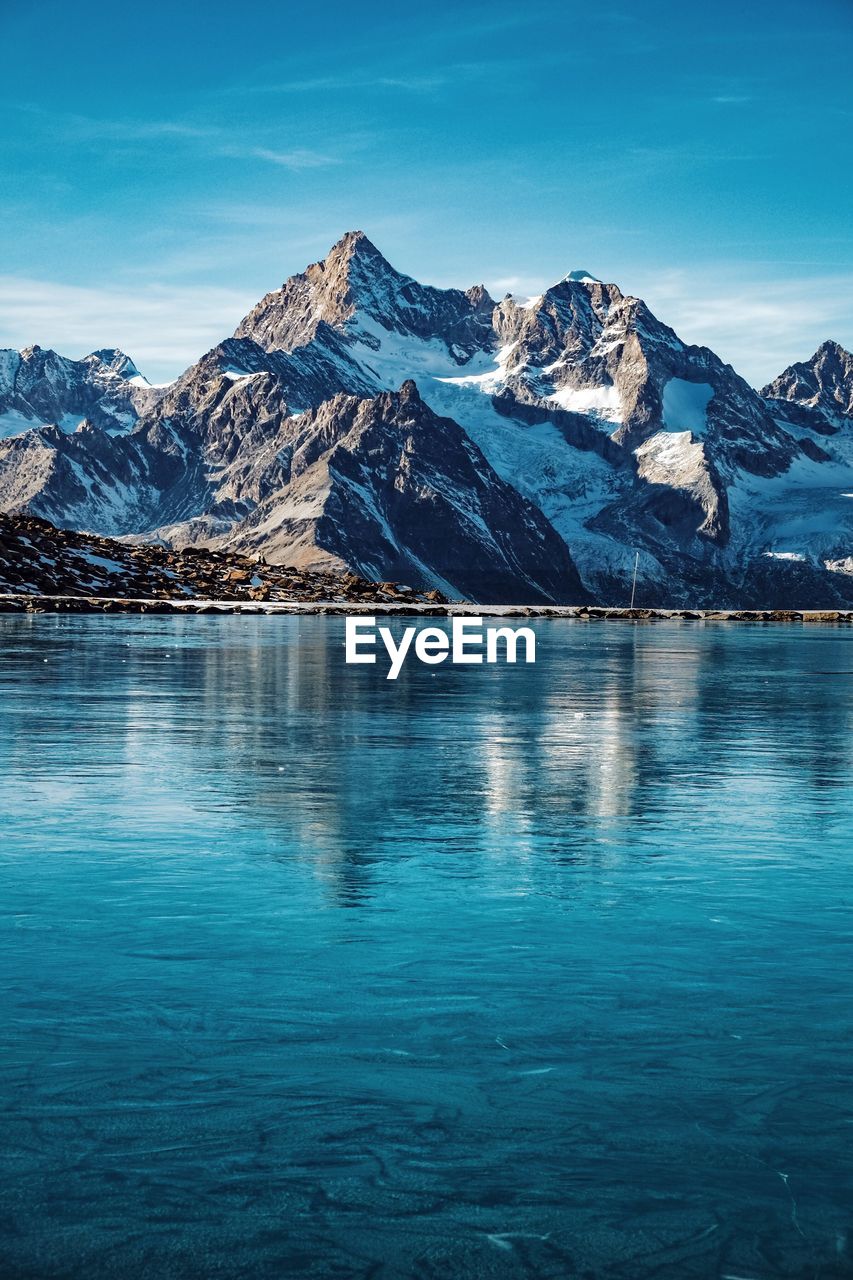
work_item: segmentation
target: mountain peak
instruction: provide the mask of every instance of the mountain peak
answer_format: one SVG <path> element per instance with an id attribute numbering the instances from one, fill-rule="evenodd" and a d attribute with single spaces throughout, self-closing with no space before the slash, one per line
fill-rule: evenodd
<path id="1" fill-rule="evenodd" d="M 345 233 L 332 247 L 321 265 L 327 270 L 342 263 L 357 261 L 372 269 L 383 268 L 398 275 L 363 230 L 353 230 Z"/>
<path id="2" fill-rule="evenodd" d="M 347 231 L 343 234 L 333 247 L 332 252 L 336 249 L 348 248 L 352 250 L 366 249 L 367 251 L 378 252 L 375 245 L 371 241 L 363 230 L 356 229 Z"/>
<path id="3" fill-rule="evenodd" d="M 104 348 L 92 352 L 85 358 L 83 362 L 90 365 L 100 364 L 108 371 L 126 380 L 138 379 L 146 381 L 131 358 L 119 348 Z"/>
<path id="4" fill-rule="evenodd" d="M 106 364 L 123 363 L 132 363 L 129 356 L 119 348 L 103 348 L 91 352 L 90 356 Z"/>
<path id="5" fill-rule="evenodd" d="M 580 269 L 569 272 L 563 279 L 567 282 L 589 284 L 599 284 L 603 282 L 599 278 L 594 276 L 589 272 L 583 269 Z"/>
<path id="6" fill-rule="evenodd" d="M 768 399 L 785 400 L 819 409 L 831 420 L 838 414 L 846 418 L 853 417 L 853 355 L 836 341 L 830 339 L 823 342 L 809 360 L 792 364 L 760 393 Z"/>
<path id="7" fill-rule="evenodd" d="M 477 284 L 470 287 L 465 291 L 465 295 L 472 304 L 476 307 L 483 307 L 494 306 L 494 302 L 484 284 Z"/>
<path id="8" fill-rule="evenodd" d="M 331 248 L 326 258 L 287 280 L 280 289 L 265 296 L 237 327 L 235 338 L 251 338 L 264 349 L 291 352 L 313 341 L 321 324 L 337 333 L 337 342 L 360 343 L 377 352 L 382 345 L 382 332 L 445 344 L 451 361 L 458 365 L 492 344 L 491 317 L 494 304 L 482 286 L 474 286 L 466 292 L 423 285 L 393 267 L 361 229 L 346 232 Z"/>
<path id="9" fill-rule="evenodd" d="M 812 362 L 823 356 L 831 356 L 846 360 L 853 359 L 853 354 L 847 350 L 839 343 L 833 339 L 828 339 L 821 343 L 812 358 Z"/>

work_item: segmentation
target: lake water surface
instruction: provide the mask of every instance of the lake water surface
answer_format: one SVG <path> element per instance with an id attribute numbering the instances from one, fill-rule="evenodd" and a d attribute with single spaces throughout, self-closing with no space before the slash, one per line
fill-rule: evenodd
<path id="1" fill-rule="evenodd" d="M 737 624 L 539 622 L 536 666 L 430 669 L 412 660 L 393 684 L 380 668 L 344 666 L 341 618 L 0 617 L 0 1276 L 27 1280 L 333 1277 L 619 1277 L 821 1277 L 853 1275 L 853 633 L 840 628 Z"/>

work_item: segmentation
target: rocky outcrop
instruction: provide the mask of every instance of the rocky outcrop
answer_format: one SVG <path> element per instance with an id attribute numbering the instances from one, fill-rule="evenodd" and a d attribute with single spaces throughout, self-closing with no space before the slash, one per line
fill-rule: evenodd
<path id="1" fill-rule="evenodd" d="M 132 545 L 57 528 L 44 521 L 28 516 L 0 517 L 0 594 L 47 597 L 147 600 L 151 601 L 200 599 L 221 601 L 362 604 L 418 603 L 436 605 L 447 601 L 438 590 L 420 594 L 407 584 L 370 582 L 352 573 L 308 572 L 267 564 L 263 556 L 189 548 L 180 552 L 158 544 Z"/>

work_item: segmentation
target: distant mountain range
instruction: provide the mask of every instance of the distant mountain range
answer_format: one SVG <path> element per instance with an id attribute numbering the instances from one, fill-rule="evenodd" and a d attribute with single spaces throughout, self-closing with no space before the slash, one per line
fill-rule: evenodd
<path id="1" fill-rule="evenodd" d="M 481 285 L 461 291 L 428 287 L 396 271 L 361 231 L 345 234 L 326 257 L 263 298 L 228 337 L 167 387 L 152 388 L 122 351 L 100 350 L 77 362 L 38 347 L 0 352 L 0 512 L 27 512 L 68 528 L 183 547 L 196 545 L 252 553 L 305 570 L 339 570 L 490 602 L 625 603 L 639 552 L 637 600 L 641 604 L 706 607 L 821 606 L 853 602 L 853 355 L 831 341 L 758 392 L 709 349 L 685 344 L 640 301 L 577 270 L 536 298 L 493 300 Z"/>

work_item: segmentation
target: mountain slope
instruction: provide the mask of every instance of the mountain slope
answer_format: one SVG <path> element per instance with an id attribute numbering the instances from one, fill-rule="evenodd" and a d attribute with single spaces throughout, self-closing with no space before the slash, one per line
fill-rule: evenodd
<path id="1" fill-rule="evenodd" d="M 291 429 L 276 437 L 277 456 L 289 460 L 279 484 L 223 542 L 227 546 L 264 547 L 269 554 L 312 567 L 325 564 L 350 566 L 366 576 L 413 580 L 499 603 L 521 598 L 533 603 L 582 601 L 587 598 L 567 548 L 541 513 L 493 471 L 481 452 L 452 419 L 437 417 L 419 397 L 415 383 L 409 380 L 398 393 L 385 392 L 369 400 L 339 394 L 321 407 L 286 421 Z"/>

